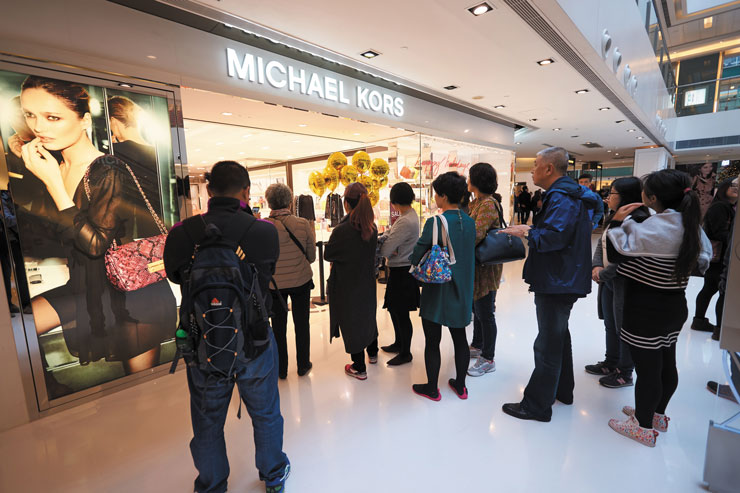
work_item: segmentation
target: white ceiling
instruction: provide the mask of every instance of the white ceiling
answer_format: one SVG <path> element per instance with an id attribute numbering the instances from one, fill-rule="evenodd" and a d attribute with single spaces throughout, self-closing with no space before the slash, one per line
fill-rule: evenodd
<path id="1" fill-rule="evenodd" d="M 636 140 L 641 132 L 627 133 L 633 126 L 627 121 L 617 124 L 624 116 L 616 110 L 598 111 L 611 104 L 597 92 L 566 62 L 558 60 L 552 48 L 500 0 L 492 0 L 493 11 L 478 17 L 469 14 L 470 0 L 377 0 L 373 3 L 324 0 L 317 2 L 234 0 L 200 0 L 201 3 L 366 64 L 370 73 L 374 67 L 437 92 L 449 85 L 460 86 L 450 96 L 501 115 L 507 119 L 528 125 L 527 130 L 518 132 L 516 151 L 520 157 L 531 157 L 546 144 L 560 145 L 579 155 L 578 160 L 611 161 L 613 153 L 632 154 L 633 147 L 651 144 L 646 139 Z M 379 51 L 382 55 L 370 61 L 359 55 L 369 49 Z M 553 57 L 557 62 L 541 68 L 536 61 Z M 584 142 L 596 142 L 605 147 L 599 149 L 589 149 L 583 146 Z M 576 95 L 575 91 L 584 88 L 591 90 L 586 95 Z M 493 109 L 500 104 L 507 106 L 502 109 Z"/>

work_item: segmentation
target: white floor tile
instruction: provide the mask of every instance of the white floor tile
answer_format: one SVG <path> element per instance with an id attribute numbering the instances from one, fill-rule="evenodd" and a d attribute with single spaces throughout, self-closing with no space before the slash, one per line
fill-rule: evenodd
<path id="1" fill-rule="evenodd" d="M 711 395 L 704 387 L 707 379 L 723 380 L 718 344 L 705 333 L 691 332 L 688 321 L 678 342 L 680 385 L 667 411 L 672 418 L 669 431 L 660 435 L 656 449 L 644 447 L 610 431 L 606 420 L 620 416 L 621 405 L 633 403 L 633 388 L 612 390 L 598 386 L 597 377 L 584 373 L 583 366 L 604 358 L 604 329 L 596 314 L 595 293 L 576 303 L 571 319 L 576 385 L 574 406 L 555 404 L 551 423 L 521 422 L 502 413 L 501 404 L 518 401 L 533 367 L 532 345 L 536 332 L 533 298 L 521 280 L 521 263 L 507 265 L 497 304 L 498 339 L 496 353 L 497 371 L 479 378 L 468 378 L 469 400 L 460 402 L 445 385 L 454 372 L 450 337 L 445 333 L 442 344 L 441 402 L 435 403 L 411 394 L 410 384 L 424 382 L 423 335 L 418 317 L 414 317 L 413 363 L 393 369 L 384 365 L 389 356 L 381 352 L 379 365 L 369 365 L 367 382 L 345 377 L 342 366 L 350 361 L 339 339 L 328 343 L 328 309 L 312 315 L 312 373 L 300 379 L 296 374 L 295 353 L 291 348 L 288 380 L 279 383 L 285 424 L 285 449 L 294 467 L 287 487 L 293 492 L 514 491 L 622 492 L 627 491 L 676 492 L 700 491 L 708 423 L 710 419 L 723 420 L 739 410 L 736 405 Z M 195 473 L 188 447 L 191 434 L 185 373 L 178 372 L 0 434 L 0 492 L 190 492 Z M 237 402 L 234 398 L 225 429 L 231 464 L 230 491 L 264 492 L 255 469 L 249 416 L 236 420 Z M 392 343 L 392 327 L 387 313 L 379 308 L 380 345 Z M 693 279 L 689 288 L 690 311 L 701 281 Z"/>

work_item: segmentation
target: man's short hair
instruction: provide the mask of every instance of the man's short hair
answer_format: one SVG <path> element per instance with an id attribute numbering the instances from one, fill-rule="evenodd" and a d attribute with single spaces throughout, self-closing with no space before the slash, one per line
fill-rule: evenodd
<path id="1" fill-rule="evenodd" d="M 561 175 L 566 175 L 568 168 L 569 154 L 563 147 L 549 147 L 538 152 L 537 155 L 542 157 L 545 162 L 553 165 L 557 173 Z"/>
<path id="2" fill-rule="evenodd" d="M 205 177 L 208 183 L 208 187 L 215 196 L 228 196 L 236 194 L 249 187 L 251 183 L 248 172 L 244 166 L 234 161 L 220 161 L 215 164 L 209 173 L 206 173 Z"/>
<path id="3" fill-rule="evenodd" d="M 578 179 L 579 181 L 582 179 L 587 179 L 590 181 L 594 180 L 593 179 L 593 177 L 591 174 L 587 173 L 583 173 L 579 175 Z"/>

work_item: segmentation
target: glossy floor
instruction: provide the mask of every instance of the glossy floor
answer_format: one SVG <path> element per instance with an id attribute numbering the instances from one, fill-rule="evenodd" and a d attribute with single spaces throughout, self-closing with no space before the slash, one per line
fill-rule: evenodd
<path id="1" fill-rule="evenodd" d="M 423 337 L 418 318 L 414 318 L 413 363 L 393 369 L 384 365 L 389 358 L 383 352 L 364 383 L 344 376 L 343 367 L 349 360 L 340 341 L 328 342 L 328 310 L 312 314 L 312 371 L 307 377 L 297 377 L 293 349 L 288 380 L 280 383 L 285 429 L 285 448 L 294 466 L 288 486 L 292 492 L 455 492 L 459 491 L 680 492 L 700 491 L 708 423 L 710 419 L 723 420 L 738 410 L 736 405 L 713 396 L 704 387 L 707 379 L 723 379 L 718 344 L 707 335 L 684 328 L 678 344 L 680 384 L 667 412 L 672 418 L 669 432 L 661 434 L 654 450 L 617 435 L 607 427 L 607 419 L 620 416 L 621 406 L 633 403 L 633 387 L 615 390 L 599 387 L 596 377 L 584 373 L 583 366 L 603 358 L 604 331 L 596 315 L 595 294 L 576 303 L 571 319 L 576 380 L 575 405 L 555 404 L 551 423 L 521 422 L 501 412 L 503 402 L 518 401 L 533 367 L 532 343 L 536 333 L 533 300 L 520 278 L 521 264 L 509 264 L 497 301 L 498 340 L 496 354 L 497 372 L 468 380 L 470 399 L 461 402 L 444 386 L 441 403 L 432 402 L 411 394 L 410 384 L 424 382 Z M 0 434 L 0 492 L 190 492 L 195 473 L 187 446 L 191 435 L 185 372 L 178 372 Z M 233 399 L 225 430 L 231 463 L 230 492 L 265 491 L 256 474 L 250 419 L 236 420 L 237 399 Z M 451 344 L 448 334 L 443 337 L 441 383 L 453 375 Z M 378 308 L 381 345 L 391 343 L 392 328 L 386 312 Z M 700 284 L 694 278 L 689 289 L 690 308 Z"/>

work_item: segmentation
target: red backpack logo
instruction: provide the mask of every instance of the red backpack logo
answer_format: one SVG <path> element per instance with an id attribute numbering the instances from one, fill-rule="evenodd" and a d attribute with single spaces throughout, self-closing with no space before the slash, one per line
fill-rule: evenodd
<path id="1" fill-rule="evenodd" d="M 222 302 L 216 298 L 215 297 L 211 300 L 210 305 L 213 306 L 222 306 Z"/>

